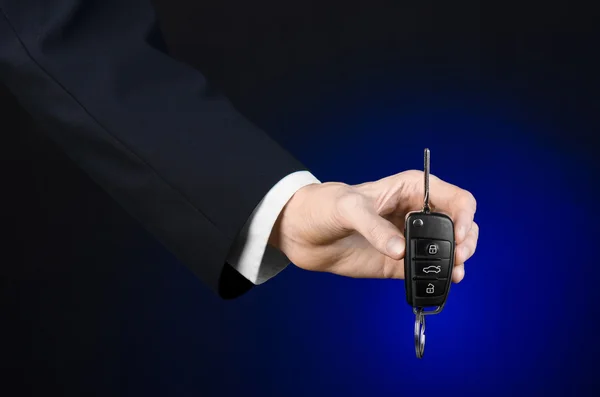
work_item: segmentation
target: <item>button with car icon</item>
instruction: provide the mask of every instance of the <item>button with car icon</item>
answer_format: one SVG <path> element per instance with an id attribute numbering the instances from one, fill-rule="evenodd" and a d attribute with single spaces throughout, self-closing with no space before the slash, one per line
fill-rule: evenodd
<path id="1" fill-rule="evenodd" d="M 415 276 L 423 278 L 432 279 L 447 278 L 449 271 L 449 260 L 421 261 L 417 260 L 414 262 L 415 268 Z"/>
<path id="2" fill-rule="evenodd" d="M 428 273 L 433 273 L 437 274 L 441 272 L 441 266 L 430 265 L 430 266 L 425 267 L 422 269 L 423 273 L 430 274 Z"/>

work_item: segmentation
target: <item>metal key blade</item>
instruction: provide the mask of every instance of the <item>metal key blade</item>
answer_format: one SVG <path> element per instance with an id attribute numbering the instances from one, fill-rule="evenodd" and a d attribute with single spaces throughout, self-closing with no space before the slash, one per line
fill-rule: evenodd
<path id="1" fill-rule="evenodd" d="M 431 210 L 429 202 L 429 187 L 430 165 L 430 151 L 427 147 L 424 151 L 424 201 L 423 212 L 430 213 Z"/>

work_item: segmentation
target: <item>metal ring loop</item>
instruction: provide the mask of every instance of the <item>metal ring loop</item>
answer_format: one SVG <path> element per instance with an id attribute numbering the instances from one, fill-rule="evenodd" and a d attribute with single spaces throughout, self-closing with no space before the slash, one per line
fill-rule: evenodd
<path id="1" fill-rule="evenodd" d="M 415 322 L 414 333 L 415 349 L 417 358 L 421 359 L 424 355 L 425 341 L 425 316 L 421 307 L 415 311 Z"/>

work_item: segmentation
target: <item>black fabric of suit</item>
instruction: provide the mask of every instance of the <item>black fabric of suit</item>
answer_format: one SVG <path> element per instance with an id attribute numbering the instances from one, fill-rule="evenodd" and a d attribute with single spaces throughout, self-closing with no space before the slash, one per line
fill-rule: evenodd
<path id="1" fill-rule="evenodd" d="M 156 24 L 154 10 L 148 0 L 2 0 L 0 4 L 0 82 L 9 89 L 23 108 L 35 118 L 42 130 L 86 173 L 207 284 L 225 298 L 238 296 L 252 286 L 225 263 L 226 256 L 237 234 L 263 196 L 281 178 L 304 167 L 258 128 L 238 113 L 228 101 L 215 92 L 200 72 L 174 59 L 165 53 Z"/>
<path id="2" fill-rule="evenodd" d="M 152 351 L 142 346 L 157 335 L 143 327 L 170 323 L 168 317 L 151 312 L 162 307 L 179 308 L 185 313 L 201 312 L 199 322 L 219 318 L 220 306 L 211 299 L 239 297 L 253 285 L 225 262 L 230 246 L 257 204 L 279 179 L 305 167 L 243 116 L 205 80 L 201 72 L 168 55 L 149 0 L 0 0 L 0 105 L 2 142 L 0 146 L 0 204 L 3 229 L 0 286 L 0 349 L 1 395 L 21 396 L 140 395 L 132 378 L 144 378 L 145 358 Z M 207 348 L 222 345 L 214 336 L 222 325 L 213 321 L 205 334 L 196 335 L 196 342 Z M 142 395 L 172 395 L 167 382 L 161 390 L 151 380 Z M 185 271 L 183 263 L 217 294 L 213 296 Z M 208 366 L 221 364 L 201 359 Z M 158 364 L 149 359 L 150 370 Z"/>

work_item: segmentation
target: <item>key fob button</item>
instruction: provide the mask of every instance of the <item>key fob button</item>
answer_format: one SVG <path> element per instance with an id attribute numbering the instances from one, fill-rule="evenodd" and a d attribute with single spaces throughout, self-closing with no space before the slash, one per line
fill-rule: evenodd
<path id="1" fill-rule="evenodd" d="M 441 296 L 445 294 L 446 280 L 415 280 L 416 288 L 416 293 L 418 297 L 436 297 Z"/>
<path id="2" fill-rule="evenodd" d="M 448 241 L 432 240 L 418 239 L 416 246 L 416 257 L 421 258 L 436 258 L 449 259 L 451 250 L 451 243 Z"/>
<path id="3" fill-rule="evenodd" d="M 414 267 L 415 271 L 414 276 L 422 278 L 448 278 L 449 274 L 450 261 L 447 258 L 442 260 L 432 261 L 414 261 Z"/>

